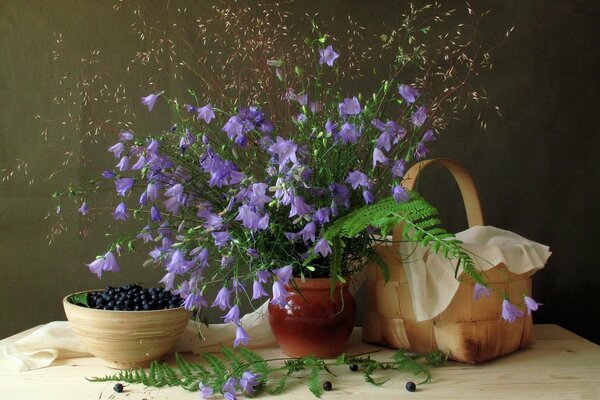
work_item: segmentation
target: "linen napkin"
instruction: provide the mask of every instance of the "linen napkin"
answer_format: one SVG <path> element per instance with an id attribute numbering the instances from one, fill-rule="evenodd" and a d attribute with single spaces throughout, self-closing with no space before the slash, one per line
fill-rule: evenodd
<path id="1" fill-rule="evenodd" d="M 67 321 L 54 321 L 0 341 L 0 369 L 24 371 L 50 366 L 56 359 L 92 356 L 78 339 Z M 212 324 L 207 327 L 203 325 L 200 329 L 202 338 L 199 334 L 199 328 L 195 321 L 190 321 L 184 332 L 174 347 L 170 352 L 205 352 L 218 351 L 221 343 L 230 345 L 235 337 L 235 328 L 230 324 Z M 270 347 L 277 344 L 268 324 L 267 303 L 264 303 L 259 309 L 242 317 L 241 323 L 251 339 L 248 347 L 253 348 Z"/>
<path id="2" fill-rule="evenodd" d="M 434 253 L 429 247 L 422 247 L 412 242 L 402 242 L 399 248 L 410 289 L 415 315 L 417 321 L 431 320 L 447 308 L 458 289 L 459 284 L 454 275 L 455 263 L 451 263 L 441 255 Z M 463 248 L 472 254 L 477 268 L 482 271 L 486 271 L 502 263 L 512 272 L 516 274 L 522 274 L 528 272 L 534 272 L 542 268 L 551 254 L 549 247 L 529 240 L 509 231 L 490 226 L 476 226 L 456 234 L 457 238 L 463 242 Z"/>

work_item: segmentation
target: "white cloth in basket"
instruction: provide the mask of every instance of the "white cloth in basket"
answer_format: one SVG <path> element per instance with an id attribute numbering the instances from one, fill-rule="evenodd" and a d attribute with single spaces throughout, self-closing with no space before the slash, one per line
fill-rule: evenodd
<path id="1" fill-rule="evenodd" d="M 431 320 L 447 308 L 458 289 L 459 283 L 454 277 L 456 263 L 451 263 L 440 254 L 435 254 L 429 247 L 423 247 L 411 242 L 402 242 L 399 248 L 411 293 L 414 310 L 417 321 Z M 477 267 L 484 271 L 488 270 L 500 264 L 504 263 L 510 271 L 516 274 L 522 274 L 528 272 L 534 272 L 542 268 L 551 254 L 549 247 L 526 239 L 512 232 L 489 226 L 476 226 L 456 234 L 456 237 L 464 243 L 463 248 L 472 254 Z"/>

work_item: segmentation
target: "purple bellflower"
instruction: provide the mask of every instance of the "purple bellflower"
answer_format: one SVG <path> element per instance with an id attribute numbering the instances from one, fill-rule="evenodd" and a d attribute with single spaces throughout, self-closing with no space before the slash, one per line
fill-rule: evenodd
<path id="1" fill-rule="evenodd" d="M 407 103 L 411 104 L 415 102 L 417 97 L 421 94 L 415 89 L 410 86 L 405 84 L 401 84 L 399 87 L 399 93 L 400 95 Z"/>
<path id="2" fill-rule="evenodd" d="M 380 149 L 376 147 L 373 151 L 373 167 L 376 167 L 378 163 L 385 164 L 388 162 L 388 158 L 385 155 Z"/>
<path id="3" fill-rule="evenodd" d="M 273 271 L 277 278 L 282 284 L 287 285 L 292 277 L 292 273 L 293 269 L 291 265 L 287 265 L 287 266 L 282 267 Z"/>
<path id="4" fill-rule="evenodd" d="M 96 274 L 100 280 L 103 272 L 108 271 L 115 272 L 119 272 L 120 270 L 119 266 L 116 260 L 116 258 L 112 252 L 108 252 L 101 258 L 99 258 L 89 264 L 86 264 L 89 268 L 91 272 Z"/>
<path id="5" fill-rule="evenodd" d="M 365 188 L 369 186 L 369 181 L 367 175 L 357 170 L 350 172 L 348 176 L 345 181 L 345 182 L 350 184 L 353 189 L 355 190 L 360 186 Z"/>
<path id="6" fill-rule="evenodd" d="M 323 49 L 319 49 L 320 58 L 319 60 L 319 64 L 324 64 L 324 63 L 331 67 L 332 67 L 334 62 L 339 56 L 339 54 L 334 51 L 331 45 L 330 44 L 327 48 Z"/>
<path id="7" fill-rule="evenodd" d="M 366 205 L 370 204 L 374 202 L 374 197 L 370 190 L 363 190 L 362 195 L 363 195 L 363 199 Z"/>
<path id="8" fill-rule="evenodd" d="M 269 152 L 273 155 L 278 155 L 279 170 L 281 171 L 290 161 L 294 164 L 299 163 L 296 156 L 297 146 L 294 142 L 290 140 L 286 140 L 280 137 L 276 137 L 277 142 L 269 147 Z"/>
<path id="9" fill-rule="evenodd" d="M 284 285 L 281 281 L 275 281 L 272 287 L 272 291 L 273 295 L 272 296 L 271 303 L 275 304 L 281 308 L 284 308 L 287 302 L 287 298 L 289 294 Z"/>
<path id="10" fill-rule="evenodd" d="M 524 296 L 524 302 L 527 309 L 528 315 L 531 315 L 532 310 L 533 311 L 537 311 L 539 307 L 543 303 L 539 303 L 532 298 L 528 296 Z"/>
<path id="11" fill-rule="evenodd" d="M 127 177 L 125 178 L 116 179 L 115 182 L 116 192 L 117 192 L 119 196 L 125 196 L 127 192 L 131 189 L 135 182 L 136 181 L 132 178 Z"/>
<path id="12" fill-rule="evenodd" d="M 259 380 L 260 376 L 259 374 L 255 374 L 250 371 L 244 371 L 239 381 L 239 385 L 243 391 L 250 395 L 255 394 L 257 388 L 260 384 Z"/>
<path id="13" fill-rule="evenodd" d="M 210 398 L 213 397 L 214 391 L 214 390 L 212 387 L 205 385 L 202 381 L 199 385 L 199 389 L 201 397 L 204 399 Z"/>
<path id="14" fill-rule="evenodd" d="M 199 291 L 194 291 L 196 292 L 189 293 L 185 299 L 183 303 L 183 307 L 187 310 L 199 309 L 202 307 L 206 307 L 207 305 L 206 301 L 202 295 Z"/>
<path id="15" fill-rule="evenodd" d="M 404 176 L 405 172 L 405 164 L 404 160 L 396 160 L 393 164 L 391 168 L 391 173 L 393 177 L 401 178 Z"/>
<path id="16" fill-rule="evenodd" d="M 148 107 L 148 111 L 152 111 L 152 110 L 158 99 L 164 92 L 159 92 L 157 93 L 152 93 L 145 97 L 142 97 L 142 104 Z"/>
<path id="17" fill-rule="evenodd" d="M 88 202 L 83 202 L 83 203 L 78 210 L 78 211 L 81 215 L 85 215 L 89 213 L 89 209 L 87 203 Z"/>
<path id="18" fill-rule="evenodd" d="M 427 108 L 423 106 L 420 106 L 411 116 L 411 121 L 415 126 L 420 127 L 423 125 L 427 117 Z"/>
<path id="19" fill-rule="evenodd" d="M 508 299 L 504 299 L 502 305 L 502 318 L 510 323 L 514 322 L 518 318 L 524 317 L 524 313 L 518 308 L 514 304 L 510 303 Z"/>
<path id="20" fill-rule="evenodd" d="M 253 289 L 252 300 L 255 300 L 268 295 L 261 282 L 257 280 L 253 281 Z"/>
<path id="21" fill-rule="evenodd" d="M 211 105 L 209 104 L 208 104 L 204 106 L 197 109 L 197 119 L 202 119 L 208 124 L 211 120 L 215 118 L 215 114 L 213 109 Z"/>
<path id="22" fill-rule="evenodd" d="M 239 324 L 240 318 L 240 311 L 238 305 L 234 305 L 225 316 L 221 317 L 223 318 L 225 323 L 232 323 Z"/>
<path id="23" fill-rule="evenodd" d="M 133 135 L 131 132 L 127 131 L 121 131 L 119 134 L 119 140 L 122 141 L 129 141 L 133 139 Z"/>
<path id="24" fill-rule="evenodd" d="M 122 201 L 116 208 L 112 215 L 115 220 L 127 220 L 129 217 L 128 210 L 126 204 Z"/>
<path id="25" fill-rule="evenodd" d="M 122 157 L 118 164 L 116 166 L 121 172 L 126 171 L 129 169 L 129 157 L 127 156 L 123 156 L 125 157 Z"/>
<path id="26" fill-rule="evenodd" d="M 211 306 L 212 307 L 219 307 L 223 312 L 223 310 L 231 308 L 230 301 L 230 290 L 225 287 L 222 287 L 217 294 L 217 295 L 214 301 Z"/>
<path id="27" fill-rule="evenodd" d="M 476 283 L 474 287 L 474 300 L 477 301 L 482 297 L 490 298 L 490 293 L 489 289 L 485 286 L 479 283 Z"/>
<path id="28" fill-rule="evenodd" d="M 236 330 L 236 336 L 233 343 L 234 347 L 238 347 L 240 344 L 244 346 L 247 346 L 249 341 L 249 337 L 246 332 L 242 327 L 241 325 L 237 325 Z"/>
<path id="29" fill-rule="evenodd" d="M 392 196 L 395 201 L 399 203 L 401 202 L 405 202 L 409 200 L 409 196 L 407 191 L 400 185 L 394 185 L 392 189 Z"/>
<path id="30" fill-rule="evenodd" d="M 353 97 L 352 99 L 346 97 L 343 102 L 338 104 L 338 108 L 340 117 L 345 118 L 351 115 L 358 115 L 361 111 L 361 107 L 357 97 Z"/>
<path id="31" fill-rule="evenodd" d="M 329 222 L 330 220 L 330 214 L 331 210 L 327 207 L 322 207 L 315 212 L 313 216 L 313 220 L 319 224 L 322 225 Z"/>
<path id="32" fill-rule="evenodd" d="M 324 257 L 326 257 L 333 252 L 329 244 L 325 238 L 321 238 L 316 244 L 314 248 L 315 253 L 317 253 Z"/>
<path id="33" fill-rule="evenodd" d="M 113 154 L 115 158 L 119 158 L 123 152 L 125 148 L 124 144 L 121 142 L 119 142 L 109 147 L 108 150 L 109 152 L 113 153 Z"/>
<path id="34" fill-rule="evenodd" d="M 142 104 L 147 106 L 149 112 L 150 111 L 151 112 L 155 105 L 158 99 L 164 92 L 165 91 L 160 91 L 162 92 L 155 93 L 141 98 L 141 102 Z"/>
<path id="35" fill-rule="evenodd" d="M 349 143 L 354 144 L 359 140 L 357 139 L 362 135 L 356 128 L 353 124 L 346 122 L 342 127 L 338 135 L 344 145 Z"/>

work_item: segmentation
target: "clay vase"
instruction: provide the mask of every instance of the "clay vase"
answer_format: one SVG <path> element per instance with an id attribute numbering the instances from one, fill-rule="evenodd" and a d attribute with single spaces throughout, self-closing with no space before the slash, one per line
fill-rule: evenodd
<path id="1" fill-rule="evenodd" d="M 333 358 L 342 354 L 352 332 L 355 320 L 356 304 L 346 284 L 339 283 L 331 295 L 329 278 L 306 279 L 304 283 L 299 279 L 294 280 L 299 292 L 288 285 L 289 294 L 285 307 L 270 303 L 268 307 L 270 327 L 281 349 L 288 357 L 301 357 L 312 355 L 322 358 Z"/>

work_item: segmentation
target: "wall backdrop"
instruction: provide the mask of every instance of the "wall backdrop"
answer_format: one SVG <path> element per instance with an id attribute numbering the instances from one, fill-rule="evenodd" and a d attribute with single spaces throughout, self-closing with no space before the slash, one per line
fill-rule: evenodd
<path id="1" fill-rule="evenodd" d="M 502 117 L 490 112 L 485 131 L 472 115 L 464 115 L 444 132 L 436 144 L 433 156 L 455 158 L 470 170 L 479 189 L 487 224 L 509 230 L 550 247 L 553 253 L 545 269 L 534 276 L 534 297 L 544 304 L 534 316 L 535 323 L 556 323 L 600 344 L 600 268 L 598 246 L 600 215 L 600 127 L 598 115 L 599 28 L 600 2 L 591 1 L 512 1 L 477 2 L 476 6 L 493 10 L 480 27 L 482 38 L 498 39 L 512 26 L 516 26 L 509 40 L 493 52 L 493 69 L 479 80 L 491 101 L 502 109 Z M 0 339 L 38 324 L 63 318 L 62 297 L 75 291 L 132 281 L 155 283 L 162 273 L 139 268 L 145 254 L 127 256 L 122 262 L 122 274 L 106 274 L 101 282 L 82 265 L 103 251 L 108 241 L 99 227 L 111 221 L 84 221 L 77 214 L 63 215 L 62 234 L 52 240 L 52 232 L 56 230 L 55 202 L 49 194 L 70 184 L 82 184 L 111 160 L 104 156 L 106 146 L 115 140 L 101 133 L 92 140 L 81 140 L 87 123 L 110 112 L 102 102 L 85 101 L 85 83 L 79 88 L 73 82 L 95 70 L 113 90 L 120 81 L 132 99 L 147 94 L 146 77 L 127 74 L 132 54 L 150 49 L 141 48 L 135 23 L 140 21 L 135 2 L 68 0 L 0 1 L 0 147 L 0 296 Z M 341 37 L 339 20 L 347 13 L 369 30 L 383 24 L 393 27 L 409 4 L 403 1 L 361 1 L 333 0 L 326 2 L 301 1 L 302 5 L 284 4 L 280 8 L 297 14 L 317 14 L 331 24 L 321 27 Z M 439 209 L 449 228 L 462 231 L 466 224 L 457 189 L 442 170 L 426 172 L 421 188 Z M 206 2 L 178 1 L 171 14 L 164 14 L 161 2 L 141 2 L 145 20 L 155 23 L 157 32 L 178 21 L 177 7 L 192 7 L 199 17 L 211 10 Z M 164 109 L 135 121 L 148 129 L 162 129 L 169 119 Z M 194 81 L 174 79 L 152 83 L 173 91 L 192 85 Z M 465 10 L 464 1 L 448 1 L 443 5 Z M 141 104 L 130 104 L 134 114 L 143 111 Z M 92 78 L 86 87 L 97 89 Z"/>

